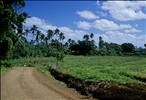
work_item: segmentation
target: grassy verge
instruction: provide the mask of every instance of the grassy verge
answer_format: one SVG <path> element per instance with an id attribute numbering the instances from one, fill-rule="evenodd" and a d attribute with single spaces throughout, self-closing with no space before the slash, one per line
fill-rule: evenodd
<path id="1" fill-rule="evenodd" d="M 54 64 L 55 63 L 55 59 L 52 57 L 46 58 L 48 57 L 44 58 L 46 57 L 36 57 L 34 58 L 23 58 L 11 60 L 10 61 L 13 67 L 14 66 L 19 67 L 17 66 L 21 67 L 25 66 L 30 67 L 34 67 L 36 65 L 40 66 L 38 65 L 46 66 L 47 65 Z"/>
<path id="2" fill-rule="evenodd" d="M 50 72 L 48 70 L 47 66 L 39 65 L 35 65 L 36 69 L 45 75 L 51 77 Z"/>
<path id="3" fill-rule="evenodd" d="M 9 67 L 11 68 L 4 67 L 1 67 L 1 73 L 7 72 L 9 70 L 13 68 Z"/>
<path id="4" fill-rule="evenodd" d="M 47 69 L 47 66 L 52 64 L 55 63 L 55 59 L 51 57 L 50 58 L 46 58 L 42 57 L 41 58 L 37 57 L 35 58 L 25 58 L 10 60 L 10 61 L 13 67 L 34 67 L 45 75 L 48 76 L 50 76 L 50 74 Z"/>
<path id="5" fill-rule="evenodd" d="M 11 63 L 9 61 L 5 60 L 0 60 L 0 65 L 1 73 L 3 73 L 9 70 L 10 69 L 12 69 Z"/>

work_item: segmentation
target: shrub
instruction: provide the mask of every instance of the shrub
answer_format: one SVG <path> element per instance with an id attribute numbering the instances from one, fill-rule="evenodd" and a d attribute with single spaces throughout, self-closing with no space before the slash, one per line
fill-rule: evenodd
<path id="1" fill-rule="evenodd" d="M 5 60 L 3 62 L 2 60 L 0 66 L 7 67 L 7 68 L 11 67 L 11 63 L 9 61 Z"/>

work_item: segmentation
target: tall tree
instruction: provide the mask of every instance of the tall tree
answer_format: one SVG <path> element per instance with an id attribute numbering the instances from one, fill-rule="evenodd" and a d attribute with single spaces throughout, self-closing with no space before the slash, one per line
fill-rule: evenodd
<path id="1" fill-rule="evenodd" d="M 83 37 L 84 40 L 89 41 L 89 35 L 87 34 L 86 33 Z"/>
<path id="2" fill-rule="evenodd" d="M 70 44 L 71 43 L 71 39 L 69 38 L 67 42 Z"/>
<path id="3" fill-rule="evenodd" d="M 0 32 L 0 50 L 1 50 L 0 54 L 0 58 L 2 59 L 6 59 L 13 46 L 18 40 L 18 34 L 21 34 L 23 30 L 23 24 L 22 24 L 24 21 L 27 15 L 23 12 L 20 12 L 17 10 L 25 6 L 25 4 L 24 0 L 0 0 L 0 29 L 1 27 Z"/>
<path id="4" fill-rule="evenodd" d="M 32 41 L 34 44 L 37 38 L 37 35 L 38 27 L 35 25 L 34 24 L 30 30 L 31 31 L 33 36 L 32 37 Z"/>
<path id="5" fill-rule="evenodd" d="M 61 32 L 59 35 L 59 40 L 61 41 L 65 39 L 65 37 L 63 33 Z"/>
<path id="6" fill-rule="evenodd" d="M 54 34 L 57 35 L 61 32 L 60 31 L 59 29 L 55 29 L 55 30 Z"/>
<path id="7" fill-rule="evenodd" d="M 42 35 L 43 33 L 39 30 L 37 30 L 36 35 L 36 39 L 35 39 L 38 44 L 39 44 L 40 41 L 42 41 Z"/>
<path id="8" fill-rule="evenodd" d="M 47 32 L 47 36 L 48 40 L 51 40 L 55 34 L 52 30 L 49 29 Z"/>
<path id="9" fill-rule="evenodd" d="M 91 40 L 94 36 L 94 34 L 92 32 L 90 35 Z"/>
<path id="10" fill-rule="evenodd" d="M 101 36 L 99 36 L 99 49 L 102 49 L 104 46 L 104 42 Z"/>
<path id="11" fill-rule="evenodd" d="M 123 43 L 121 46 L 123 52 L 126 53 L 131 53 L 135 51 L 135 46 L 131 43 Z"/>
<path id="12" fill-rule="evenodd" d="M 40 37 L 41 42 L 43 42 L 45 39 L 45 35 L 42 33 Z"/>

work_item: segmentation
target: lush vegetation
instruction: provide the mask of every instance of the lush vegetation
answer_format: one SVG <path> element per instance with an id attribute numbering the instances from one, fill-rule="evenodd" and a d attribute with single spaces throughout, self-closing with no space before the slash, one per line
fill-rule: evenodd
<path id="1" fill-rule="evenodd" d="M 25 5 L 24 1 L 20 0 L 0 0 L 0 18 L 1 16 L 0 23 L 0 28 L 1 26 L 0 35 L 0 50 L 1 50 L 0 54 L 0 58 L 3 59 L 8 59 L 10 56 L 10 51 L 16 46 L 14 45 L 18 43 L 18 42 L 20 43 L 22 35 L 21 34 L 23 31 L 23 23 L 27 15 L 26 13 L 18 11 L 18 9 L 19 9 L 25 6 Z"/>
<path id="2" fill-rule="evenodd" d="M 5 0 L 1 0 L 0 3 L 0 17 L 1 15 L 0 24 L 1 28 L 0 33 L 0 50 L 1 50 L 0 54 L 1 62 L 0 60 L 0 65 L 4 65 L 9 66 L 10 64 L 6 60 L 19 58 L 24 57 L 49 57 L 51 56 L 56 57 L 57 62 L 56 63 L 57 66 L 59 61 L 63 61 L 65 54 L 76 55 L 87 55 L 85 56 L 91 55 L 106 56 L 110 56 L 137 55 L 146 55 L 146 49 L 144 48 L 139 48 L 135 47 L 132 43 L 124 43 L 121 45 L 114 43 L 108 43 L 103 40 L 102 37 L 97 37 L 95 38 L 99 38 L 99 43 L 98 47 L 95 43 L 95 40 L 93 40 L 94 35 L 93 33 L 84 35 L 82 40 L 74 41 L 76 40 L 68 39 L 68 41 L 63 41 L 65 38 L 64 33 L 63 33 L 58 29 L 52 30 L 48 29 L 45 33 L 41 32 L 39 28 L 35 24 L 31 27 L 27 28 L 24 27 L 23 24 L 27 16 L 26 12 L 21 12 L 21 8 L 25 6 L 25 2 L 22 0 L 14 0 L 10 1 Z M 4 60 L 4 64 L 2 60 Z M 44 34 L 47 33 L 47 35 Z"/>
<path id="3" fill-rule="evenodd" d="M 54 64 L 55 62 L 57 66 L 61 66 L 58 68 L 62 71 L 81 78 L 89 80 L 110 80 L 121 83 L 128 82 L 139 82 L 131 78 L 131 77 L 135 76 L 139 77 L 146 78 L 145 62 L 146 60 L 143 56 L 146 56 L 146 48 L 138 48 L 131 43 L 115 44 L 117 43 L 108 43 L 101 37 L 96 37 L 94 38 L 99 38 L 99 44 L 97 45 L 95 44 L 95 40 L 93 39 L 94 33 L 89 34 L 85 34 L 82 39 L 77 41 L 70 39 L 64 42 L 65 37 L 63 33 L 58 29 L 52 30 L 48 29 L 44 34 L 36 25 L 31 26 L 33 27 L 26 28 L 22 25 L 27 17 L 28 17 L 26 13 L 21 11 L 20 9 L 25 6 L 25 2 L 22 0 L 0 0 L 0 24 L 1 28 L 0 33 L 0 65 L 3 71 L 12 66 L 45 66 L 49 64 Z M 66 55 L 79 55 L 77 56 L 65 56 Z M 128 55 L 132 57 L 123 57 Z M 56 57 L 56 61 L 52 57 Z M 39 57 L 37 59 L 32 57 Z M 138 56 L 140 57 L 133 57 Z M 42 70 L 45 71 L 45 69 Z"/>
<path id="4" fill-rule="evenodd" d="M 90 56 L 86 57 L 82 56 L 67 56 L 64 61 L 65 62 L 61 63 L 59 69 L 64 72 L 80 78 L 87 80 L 109 80 L 120 83 L 130 83 L 141 82 L 135 79 L 134 80 L 134 76 L 140 77 L 141 78 L 145 78 L 146 80 L 146 58 L 144 57 L 126 57 L 108 56 Z"/>

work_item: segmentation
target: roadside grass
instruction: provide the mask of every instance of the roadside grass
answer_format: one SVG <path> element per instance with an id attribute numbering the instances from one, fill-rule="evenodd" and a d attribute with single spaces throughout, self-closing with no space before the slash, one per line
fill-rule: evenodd
<path id="1" fill-rule="evenodd" d="M 1 71 L 0 72 L 3 73 L 11 69 L 12 69 L 11 63 L 9 61 L 5 60 L 4 61 L 0 60 L 0 69 Z"/>
<path id="2" fill-rule="evenodd" d="M 59 63 L 59 67 L 58 65 L 57 69 L 64 73 L 66 73 L 79 78 L 86 80 L 94 80 L 92 81 L 101 80 L 105 80 L 114 82 L 122 84 L 136 84 L 140 83 L 141 84 L 145 84 L 145 83 L 134 78 L 134 76 L 146 79 L 146 58 L 144 57 L 128 56 L 130 57 L 110 56 L 74 56 L 68 55 L 70 56 L 66 56 L 63 62 Z M 35 67 L 40 71 L 46 75 L 49 76 L 50 74 L 48 71 L 47 66 L 50 65 L 54 65 L 56 62 L 55 58 L 51 57 L 38 57 L 34 58 L 27 58 L 15 59 L 10 61 L 12 65 L 12 66 L 19 67 L 24 67 L 22 66 L 31 67 Z"/>
<path id="3" fill-rule="evenodd" d="M 46 66 L 47 65 L 54 64 L 55 63 L 55 59 L 52 57 L 32 57 L 28 58 L 23 58 L 10 60 L 10 61 L 13 67 L 14 66 L 19 67 L 17 66 L 21 67 L 25 66 L 30 67 L 34 67 L 36 65 L 41 65 Z"/>
<path id="4" fill-rule="evenodd" d="M 1 73 L 8 72 L 6 71 L 13 69 L 11 67 L 9 68 L 1 66 L 0 69 L 1 69 Z"/>
<path id="5" fill-rule="evenodd" d="M 11 63 L 13 67 L 34 67 L 45 75 L 51 77 L 51 76 L 48 70 L 47 66 L 49 65 L 53 65 L 55 63 L 55 59 L 52 57 L 47 58 L 46 56 L 46 58 L 44 57 L 39 58 L 41 57 L 35 57 L 33 58 L 23 58 L 10 60 Z"/>

